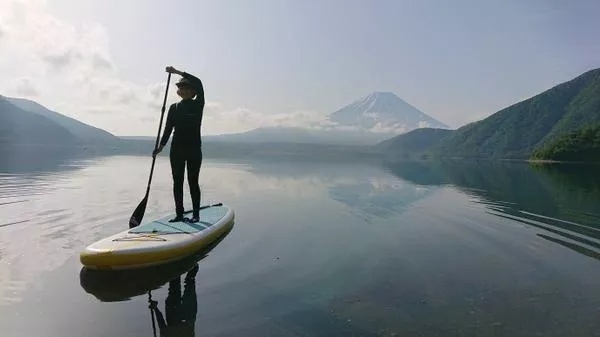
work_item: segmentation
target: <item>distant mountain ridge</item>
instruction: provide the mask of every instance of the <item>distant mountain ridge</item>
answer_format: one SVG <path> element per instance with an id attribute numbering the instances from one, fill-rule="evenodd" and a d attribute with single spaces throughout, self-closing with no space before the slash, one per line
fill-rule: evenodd
<path id="1" fill-rule="evenodd" d="M 204 136 L 203 140 L 222 156 L 227 154 L 244 155 L 250 153 L 254 156 L 279 154 L 309 156 L 312 150 L 327 149 L 320 154 L 330 158 L 337 151 L 350 158 L 358 153 L 369 156 L 372 152 L 390 159 L 436 157 L 511 159 L 528 159 L 536 150 L 554 142 L 570 132 L 580 130 L 586 126 L 600 123 L 600 69 L 593 69 L 528 99 L 505 108 L 484 119 L 464 126 L 456 130 L 450 130 L 443 127 L 421 127 L 434 122 L 398 101 L 393 94 L 375 93 L 348 105 L 331 114 L 330 121 L 341 129 L 321 130 L 280 127 L 274 128 L 261 128 L 234 135 Z M 34 102 L 20 99 L 11 99 L 0 96 L 0 145 L 4 147 L 13 144 L 57 145 L 62 146 L 99 144 L 123 153 L 134 150 L 145 154 L 154 147 L 155 136 L 141 137 L 116 137 L 107 132 L 49 110 Z M 399 135 L 395 132 L 374 132 L 370 131 L 412 125 L 416 121 L 420 121 L 419 127 Z M 354 125 L 355 131 L 345 128 Z M 390 109 L 401 106 L 407 109 Z M 407 123 L 398 122 L 404 117 Z"/>
<path id="2" fill-rule="evenodd" d="M 37 102 L 21 98 L 13 98 L 5 97 L 9 102 L 23 110 L 45 117 L 62 126 L 79 139 L 81 143 L 93 144 L 112 142 L 118 139 L 115 136 L 104 130 L 84 123 L 72 118 L 48 109 Z"/>
<path id="3" fill-rule="evenodd" d="M 321 144 L 358 146 L 372 145 L 406 131 L 430 125 L 443 128 L 447 126 L 422 112 L 404 101 L 394 94 L 389 92 L 374 92 L 330 114 L 328 126 L 322 129 L 291 127 L 261 127 L 242 133 L 219 135 L 203 135 L 204 142 L 277 143 Z M 121 146 L 124 141 L 135 142 L 152 140 L 155 136 L 139 136 L 117 137 L 101 129 L 89 125 L 51 110 L 34 101 L 21 98 L 7 98 L 8 101 L 22 110 L 48 118 L 63 127 L 78 138 L 80 144 L 110 145 L 117 141 Z"/>
<path id="4" fill-rule="evenodd" d="M 7 146 L 20 145 L 51 146 L 69 146 L 77 143 L 78 139 L 64 127 L 56 123 L 50 119 L 22 109 L 14 105 L 7 99 L 0 95 L 0 149 Z"/>
<path id="5" fill-rule="evenodd" d="M 219 135 L 213 135 L 203 136 L 203 141 L 210 142 L 233 142 L 256 143 L 291 143 L 314 144 L 345 145 L 372 145 L 388 138 L 393 137 L 396 133 L 388 132 L 372 132 L 360 130 L 338 130 L 334 129 L 328 130 L 310 129 L 290 127 L 265 127 L 251 130 L 243 133 Z"/>

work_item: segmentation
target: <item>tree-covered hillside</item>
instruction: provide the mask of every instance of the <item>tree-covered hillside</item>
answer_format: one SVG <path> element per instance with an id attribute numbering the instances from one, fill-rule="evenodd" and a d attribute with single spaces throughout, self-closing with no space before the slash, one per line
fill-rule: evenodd
<path id="1" fill-rule="evenodd" d="M 600 162 L 600 124 L 586 127 L 570 132 L 547 144 L 533 153 L 532 159 L 539 160 L 570 161 Z"/>
<path id="2" fill-rule="evenodd" d="M 600 68 L 586 72 L 574 79 L 556 86 L 536 96 L 506 108 L 492 115 L 485 119 L 465 126 L 455 131 L 453 135 L 432 149 L 435 155 L 440 156 L 491 158 L 528 158 L 536 148 L 554 140 L 565 133 L 582 127 L 588 124 L 600 122 Z"/>
<path id="3" fill-rule="evenodd" d="M 379 152 L 384 153 L 387 160 L 394 159 L 409 159 L 420 158 L 425 155 L 426 156 L 429 149 L 438 144 L 451 135 L 454 131 L 445 129 L 431 128 L 420 128 L 384 141 L 377 144 L 376 148 Z"/>

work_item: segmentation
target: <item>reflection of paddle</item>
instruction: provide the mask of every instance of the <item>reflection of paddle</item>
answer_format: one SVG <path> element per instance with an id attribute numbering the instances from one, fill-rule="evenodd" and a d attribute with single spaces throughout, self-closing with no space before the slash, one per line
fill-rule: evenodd
<path id="1" fill-rule="evenodd" d="M 129 228 L 133 228 L 137 226 L 141 223 L 143 217 L 146 209 L 150 188 L 155 162 L 156 155 L 153 155 L 152 164 L 149 178 L 145 195 L 143 199 L 139 204 L 133 213 L 130 219 L 129 224 Z M 162 109 L 161 110 L 161 114 L 157 137 L 155 144 L 155 150 L 158 148 L 158 144 L 163 120 L 168 92 L 171 75 L 171 73 L 169 72 Z"/>
<path id="2" fill-rule="evenodd" d="M 154 337 L 156 337 L 156 328 L 155 323 L 154 312 L 152 308 L 152 301 L 153 303 L 151 292 L 149 289 L 148 294 L 148 299 L 151 315 L 153 329 L 153 333 Z"/>

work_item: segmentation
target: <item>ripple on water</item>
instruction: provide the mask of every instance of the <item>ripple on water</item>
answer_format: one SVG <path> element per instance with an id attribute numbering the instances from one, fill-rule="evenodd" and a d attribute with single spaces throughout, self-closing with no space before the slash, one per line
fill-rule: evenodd
<path id="1" fill-rule="evenodd" d="M 585 223 L 581 223 L 570 219 L 581 219 L 581 213 L 576 213 L 577 217 L 573 216 L 568 220 L 536 213 L 520 208 L 517 203 L 481 199 L 472 201 L 486 206 L 486 213 L 501 218 L 518 222 L 534 229 L 542 230 L 544 231 L 535 235 L 546 240 L 563 246 L 581 254 L 600 260 L 600 229 L 589 224 L 600 224 L 600 217 L 594 213 L 587 213 Z"/>
<path id="2" fill-rule="evenodd" d="M 53 187 L 52 181 L 56 179 L 57 175 L 55 174 L 49 173 L 33 176 L 30 174 L 12 174 L 0 173 L 0 198 L 5 199 L 5 198 L 18 197 L 43 194 L 48 192 Z"/>
<path id="3" fill-rule="evenodd" d="M 115 228 L 125 228 L 117 222 L 124 222 L 131 211 L 126 204 L 119 206 L 106 201 L 105 195 L 108 187 L 101 188 L 113 173 L 110 169 L 98 172 L 88 172 L 82 164 L 78 170 L 70 170 L 66 172 L 40 172 L 24 174 L 12 174 L 0 173 L 0 289 L 0 303 L 12 303 L 20 300 L 20 294 L 45 272 L 57 268 L 74 255 L 72 251 L 94 240 Z"/>

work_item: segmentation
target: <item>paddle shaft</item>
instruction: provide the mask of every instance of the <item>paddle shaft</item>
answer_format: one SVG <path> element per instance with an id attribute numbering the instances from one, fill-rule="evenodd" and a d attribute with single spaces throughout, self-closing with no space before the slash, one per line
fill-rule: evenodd
<path id="1" fill-rule="evenodd" d="M 155 145 L 154 149 L 156 150 L 158 147 L 163 121 L 164 115 L 166 108 L 166 104 L 168 93 L 171 76 L 171 74 L 169 71 L 165 93 L 163 103 L 161 110 L 161 114 L 158 131 L 155 143 Z M 145 196 L 147 199 L 149 192 L 151 183 L 155 164 L 156 155 L 154 155 L 152 161 L 151 169 L 147 186 L 146 194 Z"/>
<path id="2" fill-rule="evenodd" d="M 153 157 L 152 162 L 151 169 L 147 185 L 145 196 L 134 211 L 129 221 L 129 227 L 132 228 L 138 226 L 141 222 L 143 218 L 145 211 L 148 199 L 154 169 L 155 163 L 155 159 L 157 154 L 154 153 L 158 147 L 159 140 L 162 127 L 168 92 L 171 75 L 169 71 L 168 77 L 163 104 L 161 111 L 160 123 L 159 124 L 158 132 L 152 157 Z"/>
<path id="3" fill-rule="evenodd" d="M 212 207 L 222 206 L 223 205 L 220 201 L 219 203 L 211 204 L 202 206 L 198 209 L 200 210 Z M 193 212 L 193 210 L 187 210 L 189 211 L 184 211 L 183 215 L 184 214 L 188 214 Z"/>

